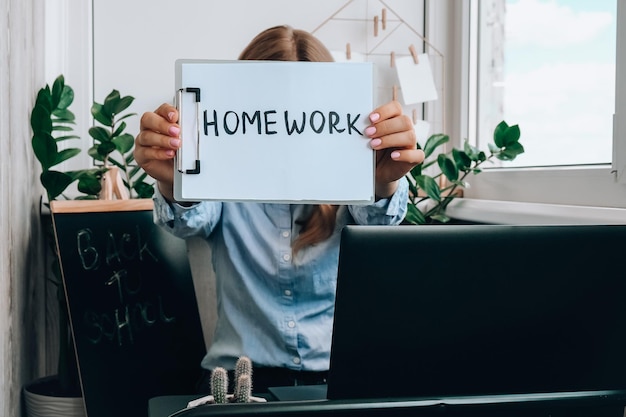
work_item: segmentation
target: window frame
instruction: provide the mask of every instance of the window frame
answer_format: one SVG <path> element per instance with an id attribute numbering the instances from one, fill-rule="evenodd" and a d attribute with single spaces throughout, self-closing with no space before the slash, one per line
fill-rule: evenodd
<path id="1" fill-rule="evenodd" d="M 626 161 L 626 121 L 621 121 L 619 115 L 626 115 L 626 90 L 624 92 L 626 77 L 626 6 L 617 1 L 616 95 L 616 108 L 614 118 L 613 151 L 613 161 L 611 165 L 532 168 L 502 168 L 483 171 L 480 175 L 468 177 L 469 186 L 464 192 L 464 198 L 455 200 L 449 208 L 449 215 L 464 220 L 486 222 L 517 223 L 545 223 L 562 222 L 571 223 L 626 222 Z M 449 91 L 447 101 L 458 104 L 445 110 L 449 112 L 447 131 L 459 147 L 463 139 L 475 140 L 475 108 L 470 101 L 476 92 L 476 16 L 478 0 L 471 0 L 460 2 L 429 0 L 427 4 L 428 27 L 426 32 L 430 38 L 445 44 L 446 64 L 451 73 L 447 75 L 448 85 L 459 86 L 458 91 Z"/>

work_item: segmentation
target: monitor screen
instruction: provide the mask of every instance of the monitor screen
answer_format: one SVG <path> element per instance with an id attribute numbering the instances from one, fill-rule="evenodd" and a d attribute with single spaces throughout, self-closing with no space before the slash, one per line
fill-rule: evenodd
<path id="1" fill-rule="evenodd" d="M 626 226 L 543 226 L 446 225 L 442 226 L 349 226 L 344 229 L 341 244 L 328 392 L 328 399 L 430 397 L 565 392 L 626 389 L 626 274 L 623 260 L 626 256 Z"/>

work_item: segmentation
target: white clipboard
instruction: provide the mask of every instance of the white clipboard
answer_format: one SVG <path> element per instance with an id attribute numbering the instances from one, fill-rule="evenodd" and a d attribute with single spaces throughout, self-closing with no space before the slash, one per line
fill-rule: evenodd
<path id="1" fill-rule="evenodd" d="M 200 200 L 348 204 L 368 204 L 374 201 L 374 152 L 363 132 L 368 125 L 373 103 L 373 63 L 330 63 L 306 62 L 182 60 L 176 60 L 176 102 L 180 115 L 182 145 L 176 156 L 174 172 L 174 198 L 179 201 L 196 201 Z"/>

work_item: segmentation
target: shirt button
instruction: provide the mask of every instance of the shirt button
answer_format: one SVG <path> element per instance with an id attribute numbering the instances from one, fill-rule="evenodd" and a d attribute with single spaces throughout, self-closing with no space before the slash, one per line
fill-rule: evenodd
<path id="1" fill-rule="evenodd" d="M 288 323 L 288 327 L 290 328 L 294 328 L 296 325 L 295 321 L 289 321 Z"/>
<path id="2" fill-rule="evenodd" d="M 300 358 L 296 357 L 295 356 L 292 360 L 294 364 L 300 364 L 301 362 Z"/>
<path id="3" fill-rule="evenodd" d="M 283 258 L 284 261 L 289 261 L 291 259 L 291 255 L 289 254 L 283 254 L 282 258 Z"/>
<path id="4" fill-rule="evenodd" d="M 290 296 L 292 295 L 292 291 L 290 290 L 285 290 L 284 293 L 285 296 Z"/>
<path id="5" fill-rule="evenodd" d="M 290 236 L 290 232 L 288 231 L 283 231 L 281 234 L 283 238 L 288 238 Z"/>

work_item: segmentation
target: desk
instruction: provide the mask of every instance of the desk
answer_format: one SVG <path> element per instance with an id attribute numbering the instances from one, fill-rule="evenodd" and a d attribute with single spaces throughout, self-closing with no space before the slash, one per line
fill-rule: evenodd
<path id="1" fill-rule="evenodd" d="M 182 395 L 160 396 L 149 399 L 148 406 L 148 417 L 167 417 L 176 412 L 186 407 L 189 401 L 199 398 L 202 396 L 197 394 L 195 395 Z"/>
<path id="2" fill-rule="evenodd" d="M 327 400 L 289 401 L 271 401 L 259 404 L 232 404 L 201 406 L 191 409 L 184 413 L 184 417 L 202 417 L 206 416 L 225 417 L 241 417 L 253 415 L 257 417 L 368 417 L 436 417 L 446 416 L 465 417 L 623 417 L 625 398 L 613 399 L 595 395 L 556 398 L 551 395 L 515 395 L 488 397 L 456 397 L 445 399 L 414 399 Z M 199 396 L 163 396 L 149 399 L 149 417 L 167 417 L 186 406 L 189 401 Z"/>

